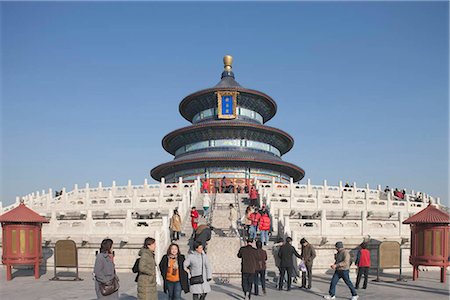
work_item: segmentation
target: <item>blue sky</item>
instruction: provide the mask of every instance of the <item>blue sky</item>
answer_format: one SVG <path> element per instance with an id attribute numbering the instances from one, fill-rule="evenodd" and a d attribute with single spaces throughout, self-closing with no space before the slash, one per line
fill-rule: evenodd
<path id="1" fill-rule="evenodd" d="M 313 183 L 320 184 L 324 178 L 331 184 L 337 184 L 339 180 L 374 186 L 378 184 L 422 191 L 448 200 L 448 34 L 448 2 L 377 2 L 193 3 L 177 3 L 145 2 L 123 3 L 1 2 L 2 85 L 1 160 L 1 200 L 5 205 L 14 202 L 15 196 L 50 188 L 57 189 L 101 181 L 108 186 L 113 180 L 125 185 L 128 179 L 141 184 L 154 166 L 173 158 L 161 148 L 161 138 L 169 132 L 189 124 L 177 113 L 181 98 L 192 92 L 215 85 L 220 80 L 223 54 L 234 55 L 233 70 L 239 83 L 246 87 L 263 91 L 274 98 L 278 105 L 278 113 L 267 125 L 285 130 L 295 138 L 295 146 L 283 159 L 303 167 Z"/>

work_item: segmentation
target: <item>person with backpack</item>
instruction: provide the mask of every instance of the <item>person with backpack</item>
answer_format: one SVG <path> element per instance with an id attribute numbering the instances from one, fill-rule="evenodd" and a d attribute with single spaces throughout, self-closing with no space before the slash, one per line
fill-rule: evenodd
<path id="1" fill-rule="evenodd" d="M 356 262 L 357 267 L 358 265 L 358 270 L 356 284 L 355 288 L 359 290 L 359 285 L 362 275 L 364 275 L 364 278 L 363 289 L 367 289 L 368 278 L 368 274 L 370 267 L 371 263 L 370 256 L 370 252 L 367 248 L 367 243 L 363 242 L 360 246 L 360 250 L 357 255 Z"/>
<path id="2" fill-rule="evenodd" d="M 180 252 L 178 244 L 172 243 L 169 247 L 166 254 L 162 258 L 159 264 L 159 267 L 162 278 L 163 276 L 164 283 L 163 287 L 164 293 L 168 294 L 168 300 L 176 300 L 181 299 L 181 293 L 182 289 L 185 293 L 189 293 L 188 275 L 184 268 L 185 255 L 181 254 Z"/>
<path id="3" fill-rule="evenodd" d="M 209 226 L 205 224 L 200 224 L 195 232 L 194 239 L 194 241 L 199 242 L 201 243 L 206 254 L 207 241 L 211 240 L 212 232 L 211 228 Z"/>
<path id="4" fill-rule="evenodd" d="M 139 273 L 137 285 L 137 295 L 138 300 L 157 300 L 158 296 L 157 294 L 156 281 L 156 267 L 155 258 L 156 240 L 150 237 L 147 237 L 144 242 L 143 248 L 139 252 L 140 259 L 138 265 L 138 271 Z"/>
<path id="5" fill-rule="evenodd" d="M 330 283 L 329 294 L 324 296 L 324 299 L 336 299 L 335 294 L 336 286 L 341 277 L 350 290 L 352 295 L 351 300 L 357 300 L 359 297 L 349 277 L 349 268 L 351 263 L 351 259 L 349 251 L 344 248 L 343 243 L 340 241 L 335 244 L 337 252 L 335 255 L 335 263 L 330 266 L 335 271 L 333 275 L 332 279 Z"/>

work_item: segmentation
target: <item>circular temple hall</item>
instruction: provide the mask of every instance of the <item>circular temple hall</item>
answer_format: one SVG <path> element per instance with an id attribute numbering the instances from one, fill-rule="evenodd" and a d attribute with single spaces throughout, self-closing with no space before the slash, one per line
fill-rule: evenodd
<path id="1" fill-rule="evenodd" d="M 179 105 L 180 114 L 193 125 L 175 130 L 166 135 L 162 141 L 163 148 L 175 157 L 172 161 L 159 165 L 151 170 L 151 176 L 160 182 L 163 177 L 166 182 L 176 182 L 180 177 L 185 181 L 194 181 L 197 177 L 208 179 L 212 184 L 217 180 L 225 177 L 235 185 L 248 185 L 256 179 L 262 181 L 288 183 L 291 178 L 296 182 L 302 179 L 305 174 L 304 170 L 297 166 L 282 160 L 282 156 L 294 146 L 294 139 L 287 133 L 279 129 L 264 125 L 276 114 L 277 104 L 271 97 L 260 91 L 244 88 L 236 81 L 232 68 L 232 57 L 228 55 L 224 57 L 224 69 L 219 83 L 211 88 L 201 90 L 185 97 Z"/>

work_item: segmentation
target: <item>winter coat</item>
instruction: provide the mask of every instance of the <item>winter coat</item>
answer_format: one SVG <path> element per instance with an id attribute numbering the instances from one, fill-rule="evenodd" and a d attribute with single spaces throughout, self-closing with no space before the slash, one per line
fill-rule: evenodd
<path id="1" fill-rule="evenodd" d="M 137 295 L 139 300 L 156 300 L 158 297 L 157 293 L 156 280 L 156 266 L 154 254 L 150 249 L 146 248 L 142 248 L 139 252 L 140 259 L 139 264 L 139 273 L 137 287 Z"/>
<path id="2" fill-rule="evenodd" d="M 199 214 L 197 210 L 192 211 L 191 209 L 191 215 L 190 213 L 191 219 L 191 223 L 192 227 L 194 230 L 197 229 L 198 225 L 198 222 Z"/>
<path id="3" fill-rule="evenodd" d="M 257 226 L 261 216 L 258 212 L 255 212 L 250 215 L 251 225 L 253 226 Z"/>
<path id="4" fill-rule="evenodd" d="M 299 258 L 301 258 L 301 257 L 293 246 L 289 243 L 285 243 L 280 249 L 278 253 L 278 255 L 280 259 L 280 267 L 286 268 L 290 268 L 293 267 L 293 258 L 292 256 L 294 255 Z"/>
<path id="5" fill-rule="evenodd" d="M 188 293 L 189 291 L 188 275 L 184 268 L 185 255 L 179 254 L 178 257 L 179 274 L 180 282 L 182 289 L 185 293 Z M 167 255 L 167 254 L 162 257 L 162 258 L 159 264 L 159 268 L 164 281 L 164 293 L 167 293 L 167 277 L 168 263 L 169 259 Z"/>
<path id="6" fill-rule="evenodd" d="M 175 214 L 171 217 L 170 222 L 170 229 L 175 232 L 181 232 L 182 224 L 181 217 L 177 214 Z"/>
<path id="7" fill-rule="evenodd" d="M 196 251 L 191 251 L 184 262 L 184 268 L 189 269 L 190 273 L 190 277 L 194 276 L 198 276 L 203 274 L 203 283 L 199 284 L 190 285 L 190 292 L 193 294 L 197 294 L 210 293 L 211 289 L 209 282 L 212 278 L 212 270 L 207 255 L 203 252 L 201 254 Z M 203 264 L 201 263 L 203 259 Z"/>
<path id="8" fill-rule="evenodd" d="M 258 194 L 256 189 L 253 186 L 250 191 L 249 196 L 250 200 L 256 200 L 258 198 Z"/>
<path id="9" fill-rule="evenodd" d="M 242 259 L 241 264 L 241 273 L 255 273 L 256 271 L 256 249 L 254 248 L 250 245 L 246 245 L 246 246 L 241 247 L 237 255 L 237 257 Z"/>
<path id="10" fill-rule="evenodd" d="M 366 249 L 360 249 L 360 250 L 357 255 L 356 264 L 359 267 L 370 267 L 371 263 L 370 256 L 370 251 Z"/>
<path id="11" fill-rule="evenodd" d="M 211 230 L 209 226 L 202 224 L 196 229 L 195 236 L 195 241 L 197 241 L 201 242 L 204 249 L 206 248 L 206 244 L 211 238 Z"/>
<path id="12" fill-rule="evenodd" d="M 314 260 L 316 256 L 316 252 L 314 248 L 311 244 L 308 243 L 306 246 L 302 246 L 301 257 L 306 265 L 312 265 Z"/>
<path id="13" fill-rule="evenodd" d="M 277 243 L 276 245 L 275 243 L 272 249 L 272 255 L 273 255 L 276 267 L 279 268 L 281 267 L 281 260 L 279 256 L 278 255 L 280 249 L 282 245 L 282 243 Z"/>
<path id="14" fill-rule="evenodd" d="M 115 268 L 114 262 L 111 260 L 110 256 L 106 253 L 97 253 L 94 269 L 95 279 L 95 288 L 97 296 L 97 299 L 119 299 L 118 291 L 112 294 L 107 296 L 103 296 L 100 291 L 99 282 L 106 283 L 110 281 L 115 277 L 116 277 Z"/>
<path id="15" fill-rule="evenodd" d="M 265 250 L 261 249 L 256 249 L 256 271 L 258 271 L 265 270 L 266 268 L 267 254 Z"/>
<path id="16" fill-rule="evenodd" d="M 342 248 L 340 249 L 339 249 L 337 254 L 335 254 L 335 260 L 336 270 L 348 270 L 350 266 L 350 255 L 349 251 L 343 248 Z"/>
<path id="17" fill-rule="evenodd" d="M 208 207 L 209 209 L 210 205 L 210 196 L 209 198 L 208 194 L 204 194 L 203 199 L 203 207 Z"/>
<path id="18" fill-rule="evenodd" d="M 232 223 L 237 221 L 237 212 L 236 208 L 232 207 L 234 208 L 230 208 L 230 212 L 229 215 L 228 220 L 232 222 Z"/>
<path id="19" fill-rule="evenodd" d="M 262 231 L 269 231 L 270 229 L 270 217 L 266 214 L 264 214 L 260 217 L 259 222 L 259 230 Z"/>

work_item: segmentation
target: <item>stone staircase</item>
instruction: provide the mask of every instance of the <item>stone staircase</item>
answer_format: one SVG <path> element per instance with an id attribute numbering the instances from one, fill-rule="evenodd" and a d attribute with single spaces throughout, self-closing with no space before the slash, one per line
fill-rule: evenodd
<path id="1" fill-rule="evenodd" d="M 244 215 L 247 204 L 243 202 L 247 195 L 239 195 L 223 193 L 217 194 L 210 194 L 211 199 L 210 218 L 210 225 L 214 228 L 211 239 L 208 243 L 207 252 L 213 271 L 214 277 L 226 282 L 231 278 L 240 278 L 241 259 L 237 257 L 238 250 L 244 243 L 243 234 L 240 229 L 240 236 L 230 237 L 230 221 L 228 220 L 229 212 L 229 204 L 232 203 L 239 209 L 238 217 L 240 218 Z M 182 234 L 178 242 L 181 253 L 186 255 L 191 248 L 192 242 L 190 239 L 192 232 L 191 221 L 188 213 L 183 221 Z M 276 238 L 270 238 L 268 245 L 263 247 L 267 252 L 268 259 L 267 262 L 267 274 L 266 276 L 268 281 L 275 282 L 278 275 L 278 270 L 276 267 L 274 258 L 272 254 L 272 248 Z M 200 223 L 206 223 L 207 219 L 200 217 Z M 201 216 L 203 213 L 199 204 L 197 207 Z"/>

